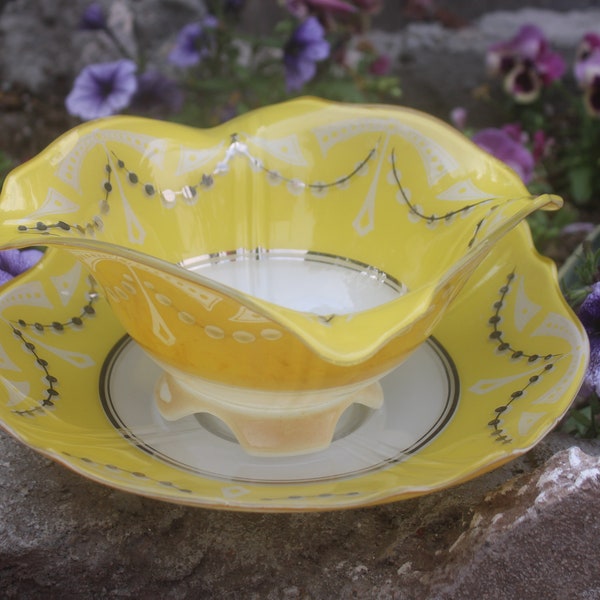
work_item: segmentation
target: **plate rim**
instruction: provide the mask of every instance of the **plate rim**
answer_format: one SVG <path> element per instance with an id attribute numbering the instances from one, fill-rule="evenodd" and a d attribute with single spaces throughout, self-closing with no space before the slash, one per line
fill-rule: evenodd
<path id="1" fill-rule="evenodd" d="M 517 238 L 512 242 L 521 250 L 526 249 L 527 260 L 537 264 L 537 269 L 553 282 L 553 290 L 563 310 L 581 337 L 582 346 L 579 356 L 579 381 L 571 380 L 569 388 L 570 400 L 554 414 L 552 422 L 545 427 L 542 434 L 534 437 L 529 444 L 507 450 L 487 461 L 476 461 L 471 468 L 462 471 L 436 485 L 415 486 L 404 490 L 402 485 L 390 486 L 368 496 L 346 497 L 336 502 L 324 501 L 319 504 L 304 505 L 300 502 L 245 502 L 243 498 L 216 498 L 175 496 L 171 493 L 161 493 L 158 489 L 147 490 L 130 483 L 116 482 L 78 464 L 76 460 L 55 451 L 47 445 L 43 447 L 33 443 L 24 435 L 6 422 L 4 416 L 0 413 L 0 427 L 13 437 L 36 452 L 53 460 L 82 476 L 112 488 L 150 498 L 186 505 L 216 509 L 226 509 L 239 511 L 272 512 L 324 511 L 357 508 L 391 502 L 445 489 L 479 476 L 527 452 L 555 427 L 568 408 L 581 384 L 589 356 L 585 331 L 561 293 L 556 278 L 555 265 L 549 259 L 538 254 L 532 246 L 528 227 L 524 222 L 506 236 L 510 246 L 510 238 Z M 52 268 L 60 263 L 62 252 L 58 249 L 48 249 L 41 261 L 31 270 L 15 278 L 0 288 L 0 299 L 10 290 L 28 281 L 45 276 L 49 276 Z M 461 293 L 442 321 L 450 319 L 460 303 Z M 109 304 L 105 300 L 104 308 L 114 318 Z M 491 258 L 495 252 L 495 247 L 490 253 Z M 100 381 L 98 368 L 96 378 Z M 462 395 L 458 402 L 464 401 Z M 460 372 L 457 376 L 460 383 Z"/>

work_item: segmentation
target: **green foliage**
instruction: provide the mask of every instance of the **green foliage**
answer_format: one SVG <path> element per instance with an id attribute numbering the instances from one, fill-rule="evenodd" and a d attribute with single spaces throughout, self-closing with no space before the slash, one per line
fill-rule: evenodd
<path id="1" fill-rule="evenodd" d="M 197 126 L 211 126 L 257 107 L 273 104 L 301 95 L 311 95 L 335 101 L 362 103 L 377 102 L 392 102 L 402 96 L 398 78 L 392 75 L 377 75 L 370 72 L 369 66 L 377 57 L 375 50 L 367 43 L 357 50 L 356 35 L 340 26 L 326 35 L 333 52 L 329 58 L 318 63 L 315 77 L 300 90 L 293 92 L 286 90 L 283 50 L 294 28 L 297 24 L 291 16 L 282 18 L 270 35 L 256 38 L 246 35 L 233 20 L 223 20 L 215 35 L 215 46 L 213 52 L 185 73 L 182 83 L 187 99 L 183 109 L 174 119 L 180 122 Z M 353 60 L 351 66 L 344 58 L 352 45 Z"/>
<path id="2" fill-rule="evenodd" d="M 590 293 L 592 285 L 600 280 L 600 236 L 593 235 L 583 243 L 580 249 L 572 256 L 573 264 L 566 267 L 561 274 L 561 287 L 566 298 L 570 305 L 576 310 Z M 594 391 L 585 390 L 580 393 L 568 415 L 562 424 L 562 430 L 577 437 L 586 438 L 600 438 L 600 400 Z M 596 331 L 588 331 L 588 335 L 597 335 Z M 588 368 L 595 368 L 591 364 Z"/>
<path id="3" fill-rule="evenodd" d="M 536 248 L 541 251 L 553 240 L 558 238 L 563 228 L 577 219 L 577 212 L 571 207 L 567 205 L 559 211 L 550 213 L 543 211 L 537 211 L 528 217 L 528 222 Z"/>
<path id="4" fill-rule="evenodd" d="M 587 403 L 581 406 L 577 406 L 571 410 L 567 418 L 562 427 L 565 432 L 580 438 L 600 438 L 600 401 L 595 393 L 591 393 L 586 400 Z"/>
<path id="5" fill-rule="evenodd" d="M 4 151 L 0 150 L 0 189 L 1 189 L 5 178 L 10 171 L 14 166 L 14 162 L 12 158 L 7 154 Z"/>
<path id="6" fill-rule="evenodd" d="M 296 16 L 282 4 L 280 8 L 273 6 L 268 10 L 278 12 L 279 20 L 267 35 L 251 35 L 240 18 L 244 3 L 234 13 L 227 9 L 227 2 L 210 2 L 211 14 L 187 25 L 195 30 L 192 35 L 180 37 L 186 30 L 165 32 L 165 44 L 176 50 L 175 59 L 170 53 L 158 70 L 176 84 L 178 94 L 183 90 L 185 99 L 182 109 L 175 111 L 163 100 L 155 99 L 155 107 L 136 105 L 135 95 L 125 109 L 130 113 L 170 119 L 197 127 L 210 127 L 257 107 L 273 104 L 300 95 L 312 95 L 335 101 L 369 103 L 385 103 L 397 100 L 401 94 L 398 78 L 386 72 L 386 61 L 375 63 L 381 57 L 365 35 L 370 25 L 371 9 L 360 4 L 348 4 L 356 10 L 349 13 L 339 12 L 326 7 L 306 5 L 307 15 Z M 301 89 L 290 91 L 284 58 L 302 56 L 304 44 L 314 43 L 314 30 L 307 41 L 296 33 L 309 19 L 315 21 L 324 34 L 324 43 L 329 50 L 328 55 L 315 61 L 317 73 L 305 79 L 306 71 L 301 68 L 304 82 Z M 106 34 L 120 55 L 137 63 L 139 76 L 144 72 L 146 51 L 138 39 L 138 56 L 129 56 L 107 23 L 93 28 Z"/>
<path id="7" fill-rule="evenodd" d="M 530 188 L 541 188 L 561 196 L 568 202 L 578 207 L 592 208 L 600 203 L 600 115 L 589 115 L 584 108 L 581 91 L 575 88 L 572 83 L 561 81 L 541 90 L 537 101 L 524 105 L 513 101 L 506 104 L 505 122 L 518 125 L 523 133 L 536 159 L 536 166 Z M 535 149 L 535 136 L 543 136 L 545 147 Z"/>

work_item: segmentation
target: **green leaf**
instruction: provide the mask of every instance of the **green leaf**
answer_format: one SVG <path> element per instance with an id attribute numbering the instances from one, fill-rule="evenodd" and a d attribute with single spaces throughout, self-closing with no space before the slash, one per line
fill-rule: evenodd
<path id="1" fill-rule="evenodd" d="M 569 171 L 569 181 L 570 189 L 573 200 L 576 204 L 583 205 L 593 199 L 593 189 L 594 169 L 589 165 L 581 165 L 579 166 L 573 166 Z"/>
<path id="2" fill-rule="evenodd" d="M 0 189 L 6 176 L 14 166 L 14 163 L 11 157 L 10 157 L 4 152 L 0 150 Z"/>

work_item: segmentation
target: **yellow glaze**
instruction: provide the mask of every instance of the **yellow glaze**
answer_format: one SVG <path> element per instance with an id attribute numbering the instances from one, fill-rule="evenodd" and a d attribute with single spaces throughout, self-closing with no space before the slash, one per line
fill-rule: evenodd
<path id="1" fill-rule="evenodd" d="M 150 417 L 152 398 L 141 398 L 141 425 L 137 430 L 126 423 L 110 420 L 104 397 L 109 364 L 125 333 L 104 295 L 90 281 L 83 266 L 68 254 L 52 249 L 37 267 L 0 288 L 0 424 L 23 442 L 85 476 L 112 487 L 168 501 L 206 507 L 261 511 L 299 511 L 350 508 L 402 499 L 447 487 L 486 471 L 526 451 L 557 423 L 577 392 L 587 364 L 587 336 L 559 292 L 552 263 L 536 255 L 524 222 L 502 239 L 481 264 L 434 330 L 434 337 L 448 355 L 448 372 L 456 377 L 454 412 L 429 442 L 391 461 L 381 457 L 370 470 L 355 470 L 342 477 L 320 476 L 312 465 L 318 461 L 340 463 L 339 471 L 356 456 L 370 456 L 377 448 L 365 446 L 362 434 L 343 448 L 344 440 L 334 442 L 328 450 L 305 457 L 271 460 L 234 454 L 237 469 L 249 468 L 250 477 L 221 474 L 221 445 L 206 453 L 212 472 L 202 472 L 183 461 L 166 460 L 181 435 Z M 145 379 L 155 375 L 141 371 L 126 372 L 134 393 Z M 289 481 L 289 474 L 300 465 L 307 474 L 299 481 Z M 386 405 L 400 402 L 403 393 L 400 389 L 386 398 Z M 162 455 L 150 447 L 156 440 L 165 442 Z M 424 382 L 436 376 L 432 371 L 419 374 Z M 260 467 L 262 477 L 250 476 Z M 58 322 L 64 326 L 60 331 L 51 325 Z M 415 398 L 416 406 L 427 398 Z M 144 445 L 143 435 L 152 441 Z"/>
<path id="2" fill-rule="evenodd" d="M 535 209 L 560 207 L 561 200 L 553 196 L 531 197 L 516 175 L 453 129 L 423 113 L 396 107 L 329 104 L 315 99 L 301 99 L 257 110 L 211 130 L 198 130 L 172 124 L 129 117 L 115 117 L 80 125 L 8 178 L 1 199 L 0 247 L 55 246 L 73 254 L 93 275 L 115 315 L 135 341 L 166 368 L 206 381 L 252 390 L 309 392 L 371 383 L 398 365 L 429 337 L 478 265 L 505 234 Z M 346 314 L 318 314 L 284 307 L 216 282 L 181 266 L 204 256 L 220 262 L 238 254 L 260 257 L 285 251 L 311 253 L 365 265 L 365 275 L 399 281 L 409 292 L 374 308 Z"/>

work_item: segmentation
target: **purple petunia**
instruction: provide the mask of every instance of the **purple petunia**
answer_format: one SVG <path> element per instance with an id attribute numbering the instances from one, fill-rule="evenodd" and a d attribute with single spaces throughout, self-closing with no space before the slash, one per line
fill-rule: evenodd
<path id="1" fill-rule="evenodd" d="M 310 17 L 298 26 L 284 47 L 284 63 L 286 75 L 286 83 L 288 91 L 293 91 L 301 89 L 303 85 L 312 79 L 316 72 L 316 62 L 326 59 L 330 52 L 330 46 L 324 36 L 324 29 L 315 17 Z"/>
<path id="2" fill-rule="evenodd" d="M 450 120 L 454 126 L 460 130 L 464 130 L 466 128 L 468 117 L 468 113 L 467 109 L 461 106 L 457 106 L 451 110 L 450 115 Z"/>
<path id="3" fill-rule="evenodd" d="M 87 6 L 87 7 L 83 13 L 79 25 L 80 29 L 87 30 L 101 30 L 106 28 L 106 21 L 104 11 L 102 7 L 99 3 L 95 2 Z"/>
<path id="4" fill-rule="evenodd" d="M 5 283 L 31 268 L 39 261 L 43 254 L 42 252 L 36 249 L 27 249 L 22 251 L 14 249 L 0 251 L 0 285 Z"/>
<path id="5" fill-rule="evenodd" d="M 246 0 L 225 0 L 224 9 L 226 13 L 230 13 L 235 14 L 240 13 L 244 9 Z"/>
<path id="6" fill-rule="evenodd" d="M 591 291 L 578 309 L 578 316 L 580 320 L 587 332 L 590 345 L 590 357 L 588 366 L 584 380 L 584 386 L 587 392 L 593 391 L 600 396 L 600 283 L 596 283 L 591 286 Z"/>
<path id="7" fill-rule="evenodd" d="M 481 130 L 474 135 L 472 139 L 479 147 L 496 157 L 510 167 L 517 173 L 524 183 L 528 183 L 532 177 L 535 164 L 532 153 L 524 146 L 520 138 L 518 128 L 508 126 L 501 129 L 493 128 L 489 128 Z"/>
<path id="8" fill-rule="evenodd" d="M 169 61 L 174 65 L 185 68 L 193 66 L 199 63 L 203 58 L 211 53 L 213 44 L 210 34 L 210 30 L 215 28 L 219 23 L 214 17 L 210 16 L 204 19 L 201 23 L 192 23 L 183 27 L 178 34 L 176 42 L 169 55 Z"/>
<path id="9" fill-rule="evenodd" d="M 560 55 L 550 50 L 548 42 L 541 29 L 534 25 L 523 25 L 512 39 L 494 44 L 488 48 L 486 59 L 488 68 L 492 74 L 503 77 L 505 90 L 513 96 L 516 101 L 526 103 L 534 101 L 538 96 L 541 89 L 561 77 L 565 71 L 565 63 Z"/>
<path id="10" fill-rule="evenodd" d="M 184 95 L 181 89 L 175 81 L 163 75 L 159 72 L 155 70 L 148 70 L 138 77 L 138 86 L 131 102 L 131 108 L 137 110 L 147 113 L 155 111 L 175 113 L 182 109 L 184 101 Z"/>
<path id="11" fill-rule="evenodd" d="M 121 59 L 113 62 L 99 63 L 89 65 L 83 69 L 75 80 L 74 85 L 65 102 L 68 112 L 85 120 L 89 120 L 114 114 L 128 107 L 137 88 L 136 65 L 132 60 Z"/>

